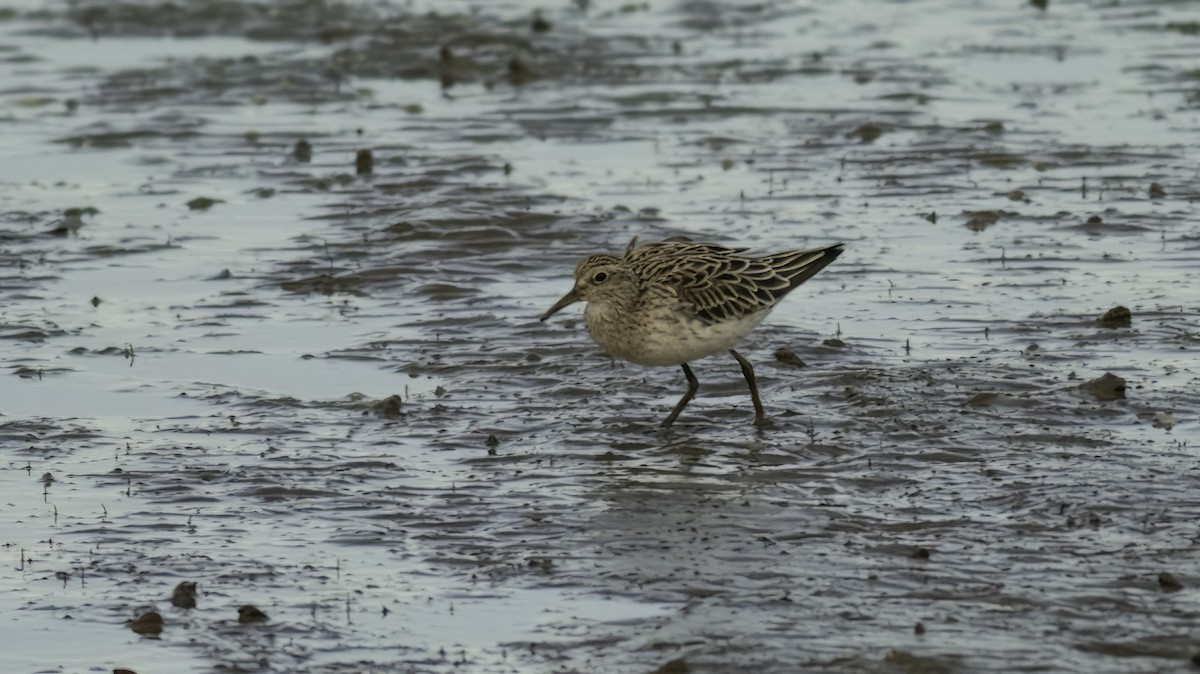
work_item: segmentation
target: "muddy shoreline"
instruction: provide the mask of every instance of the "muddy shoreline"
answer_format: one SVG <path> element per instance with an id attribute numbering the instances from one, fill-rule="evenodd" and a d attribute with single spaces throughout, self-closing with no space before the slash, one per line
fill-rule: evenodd
<path id="1" fill-rule="evenodd" d="M 1196 499 L 1200 256 L 1195 23 L 1176 2 L 1118 6 L 921 2 L 800 7 L 785 3 L 391 4 L 207 1 L 180 5 L 46 2 L 1 13 L 0 359 L 1 532 L 9 573 L 1 575 L 5 671 L 310 672 L 1163 672 L 1195 669 Z M 601 355 L 570 309 L 548 324 L 536 318 L 569 287 L 573 265 L 585 255 L 678 234 L 761 251 L 845 242 L 848 252 L 779 307 L 739 350 L 755 364 L 770 426 L 757 433 L 737 363 L 711 358 L 696 366 L 701 392 L 671 431 L 657 425 L 683 391 L 677 368 L 639 368 Z M 179 582 L 197 582 L 194 609 L 171 603 Z"/>

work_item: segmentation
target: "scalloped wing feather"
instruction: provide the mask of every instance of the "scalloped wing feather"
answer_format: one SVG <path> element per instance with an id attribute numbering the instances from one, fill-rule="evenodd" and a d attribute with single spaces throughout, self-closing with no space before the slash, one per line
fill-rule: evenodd
<path id="1" fill-rule="evenodd" d="M 661 296 L 661 289 L 667 289 L 678 298 L 683 306 L 692 308 L 698 318 L 711 324 L 769 310 L 786 294 L 825 267 L 842 252 L 841 244 L 827 247 L 792 251 L 755 258 L 740 255 L 744 249 L 734 249 L 712 244 L 702 244 L 669 240 L 627 250 L 624 259 L 643 281 L 643 294 L 655 286 L 657 291 L 649 294 Z"/>

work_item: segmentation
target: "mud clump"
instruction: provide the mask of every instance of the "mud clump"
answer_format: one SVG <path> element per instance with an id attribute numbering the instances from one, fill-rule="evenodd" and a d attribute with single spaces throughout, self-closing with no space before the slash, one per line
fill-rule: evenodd
<path id="1" fill-rule="evenodd" d="M 1111 401 L 1125 398 L 1126 380 L 1111 373 L 1106 373 L 1100 377 L 1087 382 L 1079 387 L 1082 391 L 1101 401 Z"/>
<path id="2" fill-rule="evenodd" d="M 301 139 L 295 145 L 291 155 L 294 160 L 301 163 L 309 163 L 312 159 L 312 146 L 307 140 Z"/>
<path id="3" fill-rule="evenodd" d="M 1175 592 L 1180 590 L 1184 587 L 1182 584 L 1172 573 L 1165 571 L 1159 573 L 1157 580 L 1161 588 L 1165 592 Z"/>
<path id="4" fill-rule="evenodd" d="M 356 174 L 361 175 L 372 174 L 374 166 L 374 160 L 372 152 L 367 149 L 362 149 L 357 152 L 355 162 Z"/>
<path id="5" fill-rule="evenodd" d="M 806 363 L 796 355 L 792 350 L 781 348 L 775 351 L 773 355 L 776 361 L 780 363 L 798 368 L 806 367 Z"/>
<path id="6" fill-rule="evenodd" d="M 252 605 L 241 605 L 238 609 L 238 623 L 243 624 L 260 623 L 268 620 L 268 616 L 263 611 Z"/>
<path id="7" fill-rule="evenodd" d="M 1130 327 L 1132 319 L 1131 311 L 1125 306 L 1118 305 L 1108 310 L 1096 321 L 1100 327 L 1113 328 Z"/>
<path id="8" fill-rule="evenodd" d="M 885 133 L 885 129 L 881 125 L 867 123 L 860 126 L 854 130 L 846 134 L 846 138 L 856 139 L 862 144 L 871 144 Z"/>
<path id="9" fill-rule="evenodd" d="M 219 203 L 224 203 L 223 200 L 206 197 L 196 197 L 185 204 L 191 210 L 197 210 L 204 211 Z"/>
<path id="10" fill-rule="evenodd" d="M 401 416 L 402 400 L 399 395 L 392 395 L 375 404 L 372 409 L 377 416 L 390 419 L 395 419 Z"/>
<path id="11" fill-rule="evenodd" d="M 962 214 L 968 218 L 964 226 L 973 231 L 980 232 L 985 230 L 992 225 L 1002 220 L 1017 218 L 1018 214 L 1014 212 L 1001 210 L 982 210 L 980 211 L 964 211 Z"/>
<path id="12" fill-rule="evenodd" d="M 184 581 L 175 586 L 171 599 L 172 605 L 180 608 L 191 609 L 196 607 L 197 587 L 196 582 Z"/>
<path id="13" fill-rule="evenodd" d="M 163 631 L 164 623 L 163 617 L 156 611 L 150 611 L 129 622 L 130 629 L 139 635 L 156 637 Z"/>

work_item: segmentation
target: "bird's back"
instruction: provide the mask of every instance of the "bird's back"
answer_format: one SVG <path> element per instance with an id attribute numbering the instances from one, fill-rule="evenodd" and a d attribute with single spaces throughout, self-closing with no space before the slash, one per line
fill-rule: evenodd
<path id="1" fill-rule="evenodd" d="M 832 262 L 842 251 L 842 245 L 790 251 L 759 257 L 741 255 L 743 249 L 733 249 L 717 245 L 676 240 L 667 240 L 628 249 L 623 260 L 640 280 L 644 297 L 660 297 L 665 294 L 673 295 L 700 320 L 709 323 L 717 323 L 765 313 L 786 294 Z"/>

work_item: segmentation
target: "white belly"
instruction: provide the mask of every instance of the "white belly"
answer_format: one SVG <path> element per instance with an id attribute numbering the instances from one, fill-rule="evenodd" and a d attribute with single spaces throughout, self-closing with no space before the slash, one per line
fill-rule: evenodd
<path id="1" fill-rule="evenodd" d="M 585 315 L 588 331 L 592 338 L 611 355 L 634 363 L 651 366 L 678 365 L 731 349 L 766 317 L 766 311 L 713 324 L 708 324 L 676 312 L 666 310 L 649 315 L 638 313 L 634 321 L 623 315 L 613 315 L 589 302 Z"/>

